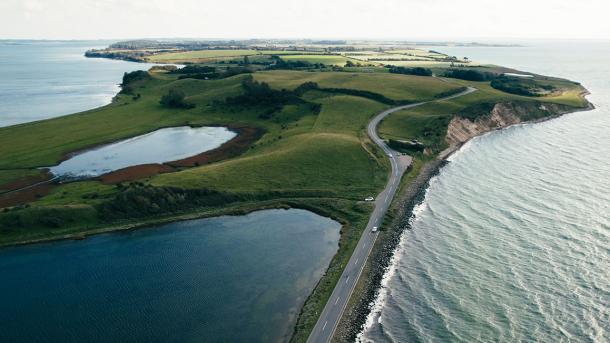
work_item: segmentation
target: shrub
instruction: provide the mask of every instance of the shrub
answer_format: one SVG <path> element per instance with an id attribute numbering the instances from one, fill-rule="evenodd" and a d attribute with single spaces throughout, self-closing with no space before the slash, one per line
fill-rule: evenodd
<path id="1" fill-rule="evenodd" d="M 318 84 L 315 82 L 310 81 L 302 84 L 295 88 L 293 92 L 297 95 L 300 96 L 304 94 L 308 91 L 311 90 L 315 90 L 320 88 Z"/>
<path id="2" fill-rule="evenodd" d="M 419 67 L 409 68 L 397 66 L 392 66 L 390 65 L 386 67 L 388 67 L 390 73 L 403 74 L 409 75 L 428 76 L 432 76 L 433 74 L 431 69 Z"/>
<path id="3" fill-rule="evenodd" d="M 173 187 L 155 187 L 135 183 L 127 187 L 122 188 L 120 192 L 112 199 L 98 206 L 99 214 L 103 220 L 114 220 L 119 219 L 144 217 L 152 215 L 158 215 L 182 211 L 198 207 L 216 206 L 229 203 L 240 200 L 239 196 L 205 189 L 184 189 Z"/>
<path id="4" fill-rule="evenodd" d="M 502 76 L 495 79 L 491 82 L 491 86 L 496 89 L 513 94 L 527 96 L 543 96 L 545 93 L 553 91 L 557 88 L 548 84 L 538 84 L 535 80 L 518 78 L 512 77 Z"/>
<path id="5" fill-rule="evenodd" d="M 190 103 L 185 100 L 185 93 L 180 90 L 174 89 L 170 89 L 167 94 L 166 94 L 161 97 L 160 104 L 166 107 L 173 108 L 194 108 L 195 106 L 194 104 Z"/>
<path id="6" fill-rule="evenodd" d="M 253 80 L 252 76 L 247 76 L 242 82 L 242 87 L 245 92 L 241 95 L 227 98 L 224 102 L 231 105 L 252 106 L 262 106 L 275 108 L 275 109 L 283 107 L 284 104 L 303 102 L 295 93 L 285 90 L 278 91 L 273 89 L 266 83 Z"/>
<path id="7" fill-rule="evenodd" d="M 459 69 L 452 69 L 447 71 L 444 75 L 445 77 L 461 79 L 471 81 L 486 81 L 494 79 L 497 75 L 492 73 L 486 72 L 482 72 L 477 70 Z"/>
<path id="8" fill-rule="evenodd" d="M 286 61 L 282 59 L 277 55 L 273 55 L 272 57 L 273 63 L 266 69 L 284 69 L 288 70 L 299 69 L 322 69 L 326 66 L 322 63 L 310 63 L 306 61 Z"/>
<path id="9" fill-rule="evenodd" d="M 121 85 L 121 93 L 126 94 L 132 94 L 134 89 L 136 88 L 136 83 L 140 81 L 148 81 L 151 77 L 147 71 L 139 70 L 131 72 L 127 73 L 124 73 L 123 78 Z"/>
<path id="10" fill-rule="evenodd" d="M 414 141 L 405 141 L 390 139 L 388 143 L 389 146 L 395 150 L 399 151 L 416 152 L 421 152 L 425 149 L 425 145 L 421 143 Z"/>

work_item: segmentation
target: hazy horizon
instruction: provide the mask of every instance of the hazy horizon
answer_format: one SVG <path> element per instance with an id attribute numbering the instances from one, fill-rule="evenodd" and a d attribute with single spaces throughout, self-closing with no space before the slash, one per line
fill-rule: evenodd
<path id="1" fill-rule="evenodd" d="M 586 0 L 578 3 L 572 2 L 514 0 L 510 3 L 492 3 L 482 0 L 467 0 L 457 3 L 446 0 L 386 0 L 373 3 L 361 0 L 325 2 L 320 0 L 302 2 L 273 0 L 254 2 L 241 0 L 203 4 L 195 0 L 178 0 L 171 2 L 159 0 L 135 0 L 128 2 L 113 0 L 91 0 L 87 1 L 67 0 L 5 0 L 0 5 L 0 39 L 93 40 L 113 40 L 158 38 L 241 39 L 253 37 L 263 39 L 297 38 L 332 39 L 426 40 L 469 40 L 570 39 L 610 40 L 610 22 L 605 18 L 610 9 L 610 5 L 600 0 Z"/>

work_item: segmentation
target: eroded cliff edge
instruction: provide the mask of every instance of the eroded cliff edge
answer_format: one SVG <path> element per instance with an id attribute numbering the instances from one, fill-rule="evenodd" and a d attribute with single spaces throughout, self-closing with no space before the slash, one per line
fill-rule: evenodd
<path id="1" fill-rule="evenodd" d="M 496 103 L 487 114 L 479 117 L 474 120 L 457 115 L 449 122 L 445 139 L 449 147 L 439 154 L 439 159 L 445 159 L 470 139 L 492 131 L 502 129 L 517 124 L 536 122 L 552 119 L 567 113 L 593 109 L 594 107 L 589 101 L 585 107 L 575 107 L 553 103 L 531 102 L 506 102 L 502 103 Z M 583 96 L 588 93 L 583 93 Z"/>
<path id="2" fill-rule="evenodd" d="M 567 113 L 590 110 L 594 108 L 593 104 L 585 100 L 585 106 L 580 107 L 535 101 L 517 101 L 489 104 L 488 108 L 473 116 L 468 112 L 455 115 L 448 124 L 445 139 L 448 147 L 438 154 L 437 158 L 424 164 L 414 172 L 418 174 L 411 182 L 404 186 L 392 207 L 391 212 L 384 225 L 388 229 L 381 232 L 365 266 L 362 276 L 355 289 L 351 299 L 337 328 L 332 342 L 353 342 L 358 339 L 358 335 L 362 330 L 370 313 L 374 310 L 373 306 L 388 267 L 391 266 L 392 258 L 403 232 L 411 228 L 410 221 L 414 208 L 423 201 L 430 180 L 447 163 L 446 158 L 456 151 L 465 143 L 473 138 L 492 131 L 502 129 L 517 124 L 539 122 L 555 118 Z M 580 97 L 584 98 L 589 92 L 583 92 Z"/>

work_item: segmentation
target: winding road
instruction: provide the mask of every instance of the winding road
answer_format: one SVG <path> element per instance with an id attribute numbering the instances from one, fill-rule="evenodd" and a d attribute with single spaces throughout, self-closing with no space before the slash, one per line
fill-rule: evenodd
<path id="1" fill-rule="evenodd" d="M 377 126 L 385 117 L 394 112 L 419 106 L 430 102 L 447 100 L 466 95 L 476 91 L 476 88 L 469 87 L 464 91 L 444 98 L 395 107 L 384 111 L 375 116 L 368 124 L 367 131 L 369 136 L 386 154 L 389 158 L 391 163 L 391 175 L 385 188 L 377 197 L 375 201 L 375 207 L 367 225 L 352 255 L 322 312 L 307 341 L 309 343 L 325 343 L 331 340 L 355 286 L 358 280 L 377 237 L 378 233 L 372 231 L 373 227 L 381 225 L 386 212 L 394 197 L 403 175 L 411 165 L 413 157 L 393 151 L 377 134 Z"/>

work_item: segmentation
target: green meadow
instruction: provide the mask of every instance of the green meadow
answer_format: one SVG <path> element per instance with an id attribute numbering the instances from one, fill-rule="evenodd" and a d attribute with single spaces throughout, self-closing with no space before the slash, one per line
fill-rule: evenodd
<path id="1" fill-rule="evenodd" d="M 381 123 L 378 129 L 381 136 L 386 139 L 409 140 L 417 140 L 428 146 L 434 146 L 436 150 L 441 150 L 447 146 L 444 140 L 448 122 L 456 115 L 476 115 L 481 104 L 493 104 L 502 102 L 541 103 L 545 102 L 579 108 L 585 107 L 587 102 L 581 95 L 582 87 L 564 80 L 557 80 L 551 81 L 559 87 L 566 87 L 561 94 L 535 98 L 511 94 L 500 91 L 491 87 L 488 82 L 479 82 L 451 79 L 444 79 L 456 85 L 470 86 L 477 88 L 476 92 L 452 99 L 433 102 L 407 110 L 395 112 Z"/>
<path id="2" fill-rule="evenodd" d="M 430 100 L 436 95 L 460 87 L 434 78 L 383 73 L 362 73 L 283 71 L 258 72 L 253 75 L 255 80 L 268 83 L 273 89 L 293 89 L 306 82 L 316 82 L 322 90 L 312 90 L 300 96 L 307 102 L 287 104 L 271 118 L 262 118 L 261 113 L 266 108 L 254 107 L 230 107 L 218 105 L 227 98 L 242 93 L 242 81 L 250 75 L 243 74 L 217 80 L 179 79 L 173 74 L 155 70 L 150 79 L 134 90 L 140 97 L 120 93 L 112 104 L 82 113 L 0 129 L 0 179 L 4 185 L 19 180 L 25 175 L 36 175 L 42 173 L 37 168 L 56 164 L 69 153 L 149 132 L 163 127 L 186 125 L 228 125 L 257 127 L 266 133 L 242 155 L 215 163 L 159 175 L 141 180 L 147 184 L 159 187 L 202 188 L 234 194 L 277 194 L 278 198 L 299 196 L 350 199 L 359 199 L 378 191 L 383 187 L 388 171 L 388 163 L 364 133 L 369 118 L 388 106 L 366 98 L 325 92 L 324 88 L 356 89 L 379 93 L 391 99 L 407 101 Z M 61 206 L 92 206 L 111 200 L 120 190 L 116 187 L 93 180 L 62 184 L 21 211 L 32 212 L 46 206 L 54 206 L 61 213 Z M 190 109 L 165 108 L 159 104 L 160 97 L 171 89 L 181 90 L 195 107 Z M 12 234 L 3 236 L 4 241 L 53 235 L 54 230 L 41 224 L 30 230 L 9 230 Z M 313 111 L 307 103 L 319 104 L 319 111 Z M 61 226 L 61 233 L 69 232 L 69 226 Z M 87 193 L 96 193 L 93 199 L 86 197 Z M 109 224 L 101 221 L 100 226 Z"/>

